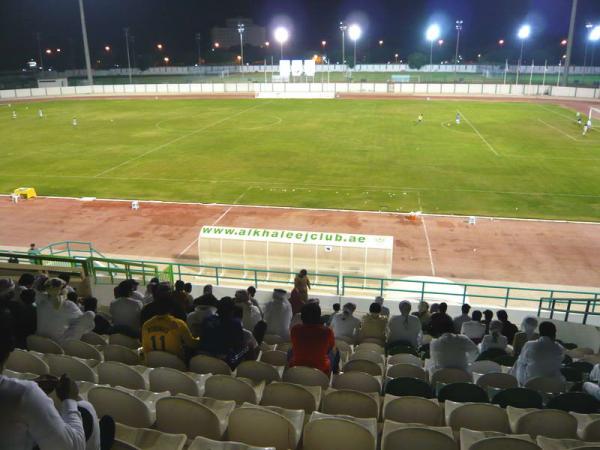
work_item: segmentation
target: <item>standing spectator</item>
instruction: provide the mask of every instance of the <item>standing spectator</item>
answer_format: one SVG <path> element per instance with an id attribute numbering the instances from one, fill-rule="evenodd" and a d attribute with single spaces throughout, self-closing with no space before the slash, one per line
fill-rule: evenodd
<path id="1" fill-rule="evenodd" d="M 418 305 L 418 311 L 412 314 L 420 320 L 422 330 L 424 331 L 428 330 L 431 318 L 431 315 L 429 311 L 429 304 L 425 301 L 421 301 Z"/>
<path id="2" fill-rule="evenodd" d="M 175 284 L 175 290 L 173 294 L 173 300 L 178 303 L 182 310 L 186 313 L 192 312 L 193 305 L 192 304 L 193 300 L 189 294 L 185 290 L 185 283 L 181 280 L 177 280 Z"/>
<path id="3" fill-rule="evenodd" d="M 454 333 L 454 323 L 451 317 L 447 313 L 447 304 L 443 302 L 439 304 L 439 312 L 434 313 L 431 317 L 431 320 L 429 326 L 429 334 L 434 337 L 439 337 L 445 333 Z"/>
<path id="4" fill-rule="evenodd" d="M 213 305 L 216 307 L 218 300 L 213 294 L 213 286 L 209 284 L 204 286 L 203 291 L 203 295 L 199 297 L 194 300 L 194 307 L 198 304 Z"/>
<path id="5" fill-rule="evenodd" d="M 257 323 L 262 320 L 262 315 L 259 309 L 251 303 L 248 292 L 245 290 L 238 290 L 235 294 L 235 299 L 236 305 L 242 309 L 243 313 L 242 324 L 245 329 L 249 330 L 253 330 Z"/>
<path id="6" fill-rule="evenodd" d="M 154 291 L 154 300 L 150 303 L 144 306 L 140 315 L 141 326 L 148 320 L 158 314 L 158 310 L 163 310 L 159 307 L 159 303 L 164 302 L 169 306 L 169 314 L 178 319 L 185 321 L 187 317 L 181 306 L 177 302 L 173 301 L 171 285 L 167 282 L 161 282 L 156 287 Z"/>
<path id="7" fill-rule="evenodd" d="M 285 299 L 286 292 L 281 289 L 274 289 L 271 301 L 266 304 L 264 310 L 264 319 L 267 325 L 266 333 L 272 335 L 277 335 L 281 337 L 285 340 L 289 340 L 290 326 L 292 318 L 292 311 L 291 304 Z"/>
<path id="8" fill-rule="evenodd" d="M 212 302 L 209 297 L 203 297 L 198 298 L 199 302 L 194 302 L 196 305 L 195 309 L 187 317 L 187 323 L 191 332 L 194 337 L 201 337 L 202 327 L 204 320 L 217 313 L 217 301 Z"/>
<path id="9" fill-rule="evenodd" d="M 33 258 L 30 258 L 29 263 L 35 265 L 40 264 L 41 261 L 37 258 L 34 257 L 41 254 L 41 253 L 39 249 L 37 247 L 35 243 L 31 243 L 30 246 L 29 250 L 27 252 L 29 256 L 33 256 Z"/>
<path id="10" fill-rule="evenodd" d="M 384 346 L 386 341 L 386 332 L 388 317 L 381 314 L 381 305 L 374 302 L 369 306 L 369 313 L 364 316 L 362 320 L 358 336 L 359 342 L 369 338 L 378 339 Z"/>
<path id="11" fill-rule="evenodd" d="M 518 358 L 524 345 L 527 342 L 535 340 L 539 338 L 539 334 L 535 332 L 538 325 L 538 320 L 534 317 L 525 317 L 521 325 L 521 332 L 516 333 L 513 340 L 513 355 Z"/>
<path id="12" fill-rule="evenodd" d="M 471 320 L 471 318 L 469 315 L 470 309 L 471 309 L 470 305 L 465 303 L 461 307 L 461 315 L 454 318 L 453 321 L 455 333 L 459 334 L 461 331 L 463 323 L 467 322 Z"/>
<path id="13" fill-rule="evenodd" d="M 512 323 L 508 320 L 508 316 L 505 310 L 499 310 L 496 314 L 498 319 L 503 325 L 502 330 L 502 334 L 507 338 L 508 342 L 512 343 L 514 339 L 514 335 L 518 332 L 518 328 Z"/>
<path id="14" fill-rule="evenodd" d="M 186 282 L 184 286 L 184 290 L 187 294 L 188 298 L 188 303 L 189 301 L 190 305 L 193 305 L 193 301 L 194 299 L 192 294 L 193 288 L 193 287 L 192 283 L 188 282 Z"/>
<path id="15" fill-rule="evenodd" d="M 376 303 L 380 305 L 381 307 L 381 315 L 389 318 L 390 314 L 390 309 L 384 306 L 383 305 L 384 301 L 384 297 L 380 296 L 377 296 L 374 301 Z"/>
<path id="16" fill-rule="evenodd" d="M 564 382 L 565 380 L 560 370 L 564 356 L 564 348 L 556 342 L 556 326 L 551 322 L 542 322 L 539 327 L 539 333 L 540 337 L 536 340 L 525 343 L 519 356 L 515 364 L 511 370 L 511 374 L 515 376 L 521 385 L 525 385 L 530 379 L 537 377 L 546 377 L 555 378 Z"/>
<path id="17" fill-rule="evenodd" d="M 481 353 L 491 349 L 498 349 L 506 351 L 506 347 L 508 342 L 507 338 L 501 334 L 502 329 L 503 325 L 500 321 L 492 321 L 490 325 L 490 333 L 484 336 L 482 341 L 479 345 L 479 349 Z"/>
<path id="18" fill-rule="evenodd" d="M 307 270 L 303 269 L 295 276 L 294 282 L 294 288 L 291 293 L 290 302 L 292 306 L 292 310 L 294 315 L 300 313 L 301 310 L 304 304 L 308 303 L 308 291 L 311 287 L 310 281 L 307 274 Z"/>
<path id="19" fill-rule="evenodd" d="M 340 303 L 334 303 L 332 306 L 333 311 L 331 315 L 329 317 L 327 324 L 330 326 L 333 319 L 336 315 L 340 314 L 341 307 Z"/>
<path id="20" fill-rule="evenodd" d="M 460 369 L 469 372 L 469 365 L 478 357 L 478 350 L 476 345 L 466 336 L 447 332 L 438 338 L 433 340 L 430 345 L 431 363 L 431 373 L 439 369 L 450 368 Z"/>
<path id="21" fill-rule="evenodd" d="M 484 310 L 483 315 L 484 319 L 483 322 L 485 326 L 485 334 L 488 334 L 491 321 L 493 320 L 493 313 L 492 311 L 488 309 L 489 310 Z"/>
<path id="22" fill-rule="evenodd" d="M 339 354 L 335 349 L 335 339 L 331 329 L 321 324 L 321 310 L 319 304 L 314 301 L 303 306 L 301 313 L 302 324 L 295 325 L 290 332 L 292 345 L 291 358 L 289 364 L 290 367 L 299 366 L 313 367 L 323 372 L 327 375 L 330 375 L 331 371 L 337 372 L 337 366 L 339 359 Z"/>
<path id="23" fill-rule="evenodd" d="M 255 298 L 256 293 L 256 289 L 254 286 L 250 286 L 247 288 L 248 296 L 249 294 L 249 299 L 252 304 L 253 305 L 258 308 L 261 314 L 262 317 L 263 313 L 263 312 L 258 302 Z"/>
<path id="24" fill-rule="evenodd" d="M 116 287 L 115 292 L 116 299 L 110 305 L 110 313 L 112 317 L 113 325 L 112 332 L 124 334 L 128 336 L 140 338 L 140 317 L 143 306 L 142 302 L 131 298 L 132 288 L 132 284 L 127 281 L 123 281 Z"/>
<path id="25" fill-rule="evenodd" d="M 415 350 L 419 347 L 422 335 L 422 329 L 420 319 L 413 315 L 410 315 L 411 307 L 411 302 L 404 300 L 399 305 L 400 315 L 392 316 L 389 321 L 388 328 L 388 348 L 394 345 L 405 344 L 411 345 Z"/>
<path id="26" fill-rule="evenodd" d="M 354 342 L 356 335 L 361 323 L 359 319 L 353 316 L 353 314 L 356 309 L 356 305 L 352 303 L 347 303 L 343 305 L 342 313 L 337 315 L 332 319 L 331 328 L 336 338 L 342 338 L 346 340 Z"/>
<path id="27" fill-rule="evenodd" d="M 23 273 L 20 277 L 17 283 L 17 286 L 14 288 L 15 292 L 14 300 L 19 301 L 20 297 L 22 291 L 30 289 L 34 289 L 33 288 L 35 280 L 35 276 L 29 273 Z"/>
<path id="28" fill-rule="evenodd" d="M 109 320 L 101 314 L 97 313 L 97 298 L 90 296 L 83 298 L 83 308 L 84 312 L 90 311 L 95 314 L 94 320 L 95 326 L 93 332 L 99 334 L 109 334 L 111 328 L 111 324 Z"/>
<path id="29" fill-rule="evenodd" d="M 476 344 L 480 343 L 486 333 L 486 325 L 481 322 L 482 316 L 481 311 L 475 310 L 472 314 L 472 320 L 464 323 L 461 328 L 461 333 L 471 339 Z"/>

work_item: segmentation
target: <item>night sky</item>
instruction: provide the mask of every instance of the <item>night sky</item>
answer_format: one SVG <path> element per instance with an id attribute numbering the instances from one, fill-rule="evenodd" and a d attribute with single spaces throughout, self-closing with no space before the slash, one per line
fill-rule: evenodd
<path id="1" fill-rule="evenodd" d="M 428 23 L 435 21 L 441 24 L 446 45 L 439 53 L 453 54 L 455 39 L 454 20 L 464 20 L 461 48 L 466 60 L 472 60 L 478 54 L 496 50 L 498 39 L 505 38 L 508 57 L 519 51 L 515 33 L 519 25 L 527 20 L 533 27 L 529 58 L 542 49 L 561 55 L 560 40 L 567 37 L 571 0 L 264 0 L 85 0 L 92 57 L 100 55 L 105 44 L 120 52 L 124 46 L 123 27 L 128 26 L 135 37 L 137 53 L 151 52 L 157 42 L 163 42 L 174 63 L 181 65 L 191 64 L 196 47 L 195 34 L 199 31 L 203 37 L 202 47 L 210 48 L 210 27 L 224 25 L 225 18 L 241 16 L 253 18 L 257 23 L 268 27 L 271 40 L 273 25 L 284 22 L 290 26 L 292 35 L 289 45 L 290 56 L 300 56 L 319 48 L 321 40 L 326 40 L 331 47 L 339 48 L 341 39 L 337 28 L 340 20 L 359 22 L 366 31 L 358 47 L 365 55 L 383 38 L 384 50 L 378 57 L 392 59 L 396 51 L 403 59 L 412 51 L 428 52 L 428 45 L 424 39 L 424 29 Z M 62 66 L 82 65 L 81 38 L 77 0 L 0 0 L 0 70 L 21 69 L 28 60 L 37 56 L 36 31 L 41 33 L 43 48 L 61 48 Z M 575 63 L 582 63 L 586 22 L 600 23 L 600 0 L 580 0 L 575 45 Z M 600 63 L 600 47 L 596 59 Z"/>

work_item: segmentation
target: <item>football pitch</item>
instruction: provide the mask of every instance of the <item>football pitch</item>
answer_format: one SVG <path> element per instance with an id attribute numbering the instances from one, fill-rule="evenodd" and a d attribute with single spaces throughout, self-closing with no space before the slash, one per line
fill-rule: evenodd
<path id="1" fill-rule="evenodd" d="M 584 137 L 572 110 L 548 104 L 416 99 L 266 100 L 242 99 L 153 99 L 67 100 L 0 105 L 0 193 L 8 194 L 18 186 L 34 186 L 40 195 L 158 200 L 405 212 L 414 211 L 455 214 L 599 221 L 600 217 L 600 131 L 594 130 Z M 454 124 L 457 112 L 461 113 L 461 125 Z M 422 112 L 424 119 L 419 125 L 417 118 Z M 37 117 L 41 108 L 45 117 Z"/>

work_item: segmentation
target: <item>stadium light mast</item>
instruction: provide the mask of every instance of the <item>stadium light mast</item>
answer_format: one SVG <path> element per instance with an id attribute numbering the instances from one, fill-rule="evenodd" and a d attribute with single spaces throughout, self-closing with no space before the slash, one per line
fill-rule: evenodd
<path id="1" fill-rule="evenodd" d="M 595 49 L 597 43 L 600 39 L 600 25 L 596 25 L 591 31 L 588 37 L 588 39 L 592 44 L 592 48 L 591 61 L 590 65 L 593 66 L 594 63 Z"/>
<path id="2" fill-rule="evenodd" d="M 521 41 L 521 45 L 520 56 L 519 58 L 516 79 L 516 84 L 518 85 L 520 70 L 522 62 L 524 47 L 525 40 L 528 39 L 531 33 L 531 29 L 530 25 L 525 24 L 520 27 L 518 31 L 518 37 Z"/>
<path id="3" fill-rule="evenodd" d="M 426 39 L 431 42 L 430 43 L 430 70 L 432 70 L 432 63 L 433 47 L 433 43 L 439 39 L 441 32 L 440 26 L 436 24 L 432 24 L 427 28 L 426 33 Z"/>
<path id="4" fill-rule="evenodd" d="M 245 65 L 244 64 L 244 50 L 243 39 L 243 35 L 245 31 L 245 26 L 243 23 L 239 23 L 238 26 L 238 32 L 240 36 L 240 44 L 241 52 L 240 50 L 241 58 L 241 66 Z"/>
<path id="5" fill-rule="evenodd" d="M 349 26 L 348 31 L 349 37 L 354 43 L 354 51 L 353 66 L 356 67 L 357 59 L 357 42 L 360 38 L 362 35 L 362 31 L 361 27 L 357 24 L 353 24 Z"/>
<path id="6" fill-rule="evenodd" d="M 569 78 L 573 44 L 576 19 L 577 12 L 578 0 L 572 0 L 572 7 L 570 21 L 569 32 L 567 40 L 567 47 L 565 63 L 565 73 L 564 82 L 565 86 L 568 85 Z"/>
<path id="7" fill-rule="evenodd" d="M 591 22 L 587 22 L 585 26 L 586 28 L 586 35 L 584 53 L 584 62 L 583 67 L 585 68 L 587 64 L 587 60 L 588 46 L 590 41 L 589 38 L 591 31 L 594 26 Z"/>
<path id="8" fill-rule="evenodd" d="M 288 41 L 289 37 L 289 31 L 284 27 L 281 26 L 276 28 L 274 32 L 274 36 L 276 41 L 279 42 L 281 51 L 281 56 L 280 58 L 282 61 L 283 57 L 283 45 Z"/>
<path id="9" fill-rule="evenodd" d="M 342 64 L 346 64 L 345 47 L 345 37 L 346 31 L 348 27 L 342 22 L 340 22 L 339 27 L 340 30 L 342 34 Z"/>
<path id="10" fill-rule="evenodd" d="M 83 42 L 85 59 L 87 76 L 87 80 L 89 85 L 93 85 L 93 78 L 92 73 L 90 56 L 88 40 L 86 23 L 84 7 L 83 0 L 78 0 L 79 4 L 82 33 Z"/>
<path id="11" fill-rule="evenodd" d="M 201 58 L 202 50 L 201 52 L 202 35 L 200 32 L 196 32 L 198 33 L 195 33 L 195 39 L 197 46 L 197 64 L 201 66 L 202 60 L 202 56 Z"/>
<path id="12" fill-rule="evenodd" d="M 129 28 L 125 26 L 124 30 L 126 47 L 127 58 L 128 70 L 129 84 L 132 84 L 132 72 L 130 55 L 129 42 Z"/>
<path id="13" fill-rule="evenodd" d="M 460 36 L 463 26 L 463 20 L 457 20 L 456 22 L 457 38 L 456 42 L 455 59 L 455 63 L 454 61 L 455 67 L 455 73 L 457 70 L 458 60 L 459 48 L 460 40 Z"/>

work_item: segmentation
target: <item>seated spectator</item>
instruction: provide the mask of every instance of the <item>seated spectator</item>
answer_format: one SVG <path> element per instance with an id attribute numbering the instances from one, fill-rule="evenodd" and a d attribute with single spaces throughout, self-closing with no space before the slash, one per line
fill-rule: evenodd
<path id="1" fill-rule="evenodd" d="M 0 299 L 7 299 L 14 300 L 14 283 L 11 278 L 10 280 L 9 278 L 3 279 L 0 278 Z"/>
<path id="2" fill-rule="evenodd" d="M 17 285 L 14 289 L 15 293 L 14 297 L 15 301 L 20 301 L 21 296 L 21 292 L 28 289 L 33 289 L 35 279 L 34 275 L 29 273 L 25 273 L 20 276 Z"/>
<path id="3" fill-rule="evenodd" d="M 116 298 L 110 305 L 110 313 L 112 317 L 113 326 L 112 333 L 119 333 L 136 338 L 140 336 L 140 317 L 143 306 L 142 302 L 131 297 L 133 285 L 127 281 L 122 281 L 115 289 L 115 294 Z"/>
<path id="4" fill-rule="evenodd" d="M 181 280 L 177 280 L 175 283 L 175 289 L 173 293 L 173 300 L 180 305 L 181 309 L 187 314 L 193 310 L 193 299 L 190 294 L 185 291 L 185 283 Z"/>
<path id="5" fill-rule="evenodd" d="M 178 319 L 186 321 L 187 317 L 181 306 L 177 302 L 173 301 L 171 285 L 167 282 L 161 282 L 156 287 L 154 293 L 154 300 L 150 303 L 144 306 L 140 315 L 140 321 L 142 325 L 148 320 L 157 315 L 157 307 L 159 302 L 164 302 L 169 305 L 170 309 L 169 314 Z"/>
<path id="6" fill-rule="evenodd" d="M 525 343 L 539 338 L 539 334 L 535 332 L 538 325 L 538 320 L 534 317 L 525 317 L 521 325 L 521 332 L 516 333 L 513 340 L 513 356 L 518 357 Z"/>
<path id="7" fill-rule="evenodd" d="M 244 360 L 256 360 L 260 353 L 260 348 L 259 344 L 252 331 L 243 328 L 243 347 L 246 352 L 244 356 Z M 234 318 L 241 321 L 243 316 L 243 310 L 237 305 L 234 310 Z M 266 325 L 264 321 L 260 320 L 256 325 L 255 329 L 260 328 L 264 329 Z M 263 332 L 263 338 L 264 336 L 264 330 Z"/>
<path id="8" fill-rule="evenodd" d="M 289 363 L 289 367 L 298 366 L 302 366 L 313 367 L 322 371 L 327 375 L 330 375 L 331 371 L 337 372 L 337 365 L 339 362 L 339 353 L 335 348 L 335 339 L 331 329 L 321 324 L 321 310 L 318 303 L 313 302 L 307 304 L 302 308 L 301 313 L 302 324 L 295 325 L 291 330 L 290 334 L 292 343 L 291 356 Z"/>
<path id="9" fill-rule="evenodd" d="M 204 286 L 203 291 L 203 295 L 199 297 L 194 300 L 194 307 L 198 304 L 212 305 L 217 306 L 218 300 L 213 294 L 213 286 L 209 284 Z"/>
<path id="10" fill-rule="evenodd" d="M 507 313 L 503 310 L 499 310 L 496 314 L 499 321 L 503 323 L 502 334 L 507 338 L 508 342 L 512 343 L 514 339 L 514 335 L 518 332 L 518 328 L 512 323 L 508 319 Z"/>
<path id="11" fill-rule="evenodd" d="M 380 305 L 381 307 L 381 315 L 389 318 L 390 314 L 390 309 L 384 306 L 383 307 L 384 299 L 382 296 L 377 296 L 374 301 L 376 303 Z"/>
<path id="12" fill-rule="evenodd" d="M 427 331 L 431 320 L 431 315 L 429 311 L 429 304 L 425 301 L 421 301 L 418 305 L 418 311 L 412 314 L 419 319 L 421 323 L 421 327 L 423 331 Z"/>
<path id="13" fill-rule="evenodd" d="M 331 328 L 336 338 L 344 338 L 348 340 L 354 341 L 361 323 L 359 319 L 353 316 L 353 314 L 356 309 L 356 305 L 352 303 L 347 303 L 343 306 L 342 313 L 334 317 L 331 322 Z"/>
<path id="14" fill-rule="evenodd" d="M 476 344 L 480 343 L 484 336 L 486 331 L 486 325 L 481 322 L 482 314 L 480 310 L 475 310 L 472 314 L 471 320 L 462 324 L 461 333 L 471 339 Z"/>
<path id="15" fill-rule="evenodd" d="M 145 306 L 146 305 L 150 303 L 154 300 L 155 291 L 158 286 L 159 282 L 156 282 L 152 281 L 147 285 L 146 290 L 142 302 Z"/>
<path id="16" fill-rule="evenodd" d="M 405 344 L 409 345 L 416 349 L 419 347 L 422 335 L 422 329 L 420 319 L 413 315 L 410 315 L 411 307 L 411 302 L 404 300 L 399 305 L 400 315 L 392 316 L 389 321 L 388 328 L 388 348 L 394 345 Z"/>
<path id="17" fill-rule="evenodd" d="M 212 302 L 210 298 L 205 296 L 203 296 L 195 300 L 200 300 L 193 302 L 196 306 L 193 312 L 189 313 L 186 320 L 189 328 L 194 337 L 201 337 L 202 327 L 203 322 L 209 317 L 216 314 L 218 301 Z"/>
<path id="18" fill-rule="evenodd" d="M 501 334 L 502 329 L 503 325 L 500 321 L 492 321 L 490 325 L 490 333 L 484 336 L 481 343 L 479 345 L 479 349 L 481 353 L 491 349 L 499 349 L 505 351 L 507 346 L 508 342 L 507 338 Z"/>
<path id="19" fill-rule="evenodd" d="M 439 304 L 439 312 L 432 314 L 430 322 L 428 329 L 430 335 L 434 337 L 438 337 L 445 333 L 454 333 L 454 324 L 452 319 L 447 313 L 447 304 L 443 302 Z"/>
<path id="20" fill-rule="evenodd" d="M 78 387 L 72 380 L 65 376 L 55 381 L 53 388 L 60 403 L 60 412 L 54 403 L 34 381 L 9 378 L 1 374 L 10 354 L 15 348 L 15 340 L 13 330 L 14 319 L 5 311 L 0 311 L 0 424 L 1 448 L 15 450 L 30 450 L 37 446 L 41 449 L 82 450 L 86 449 L 86 440 L 81 417 L 76 400 L 78 396 Z"/>
<path id="21" fill-rule="evenodd" d="M 333 311 L 331 315 L 329 317 L 327 323 L 328 326 L 330 326 L 333 319 L 336 315 L 340 314 L 341 306 L 341 304 L 339 303 L 334 303 L 332 306 Z"/>
<path id="22" fill-rule="evenodd" d="M 130 297 L 143 303 L 145 299 L 145 295 L 140 292 L 139 291 L 139 283 L 136 279 L 132 279 L 125 280 L 130 283 L 131 287 L 131 292 Z"/>
<path id="23" fill-rule="evenodd" d="M 60 343 L 72 339 L 77 340 L 81 339 L 81 336 L 93 330 L 94 326 L 94 313 L 90 311 L 83 313 L 77 305 L 66 298 L 67 294 L 66 285 L 62 279 L 57 278 L 53 278 L 46 281 L 45 286 L 46 296 L 37 298 L 36 302 L 37 308 L 37 334 L 43 336 L 50 338 Z"/>
<path id="24" fill-rule="evenodd" d="M 485 329 L 485 334 L 488 334 L 491 321 L 493 320 L 493 313 L 492 311 L 488 309 L 489 310 L 484 310 L 483 315 L 484 319 L 483 322 L 486 328 Z"/>
<path id="25" fill-rule="evenodd" d="M 26 340 L 28 336 L 36 333 L 37 319 L 37 312 L 34 304 L 35 298 L 35 292 L 31 289 L 19 290 L 20 294 L 20 298 L 16 300 L 15 295 L 18 290 L 5 290 L 0 296 L 0 310 L 7 310 L 11 315 L 13 319 L 14 334 L 17 348 L 26 349 Z"/>
<path id="26" fill-rule="evenodd" d="M 554 378 L 564 381 L 564 378 L 560 371 L 565 351 L 563 347 L 556 342 L 556 326 L 551 322 L 542 322 L 539 326 L 539 338 L 525 343 L 519 356 L 515 364 L 511 370 L 511 374 L 515 376 L 521 385 L 525 385 L 530 379 L 537 377 L 547 377 Z"/>
<path id="27" fill-rule="evenodd" d="M 111 330 L 111 324 L 109 320 L 101 314 L 97 313 L 97 298 L 90 296 L 83 298 L 83 308 L 84 312 L 90 311 L 95 314 L 94 320 L 95 326 L 93 332 L 99 334 L 109 334 Z"/>
<path id="28" fill-rule="evenodd" d="M 436 303 L 432 303 L 430 309 L 430 314 L 432 315 L 438 313 L 440 310 L 440 304 Z"/>
<path id="29" fill-rule="evenodd" d="M 381 314 L 381 305 L 374 302 L 369 306 L 369 313 L 364 316 L 362 320 L 358 335 L 359 341 L 362 341 L 369 338 L 378 339 L 384 344 L 386 340 L 386 332 L 388 317 Z"/>
<path id="30" fill-rule="evenodd" d="M 257 307 L 261 314 L 262 317 L 263 313 L 263 312 L 258 302 L 255 298 L 256 292 L 256 288 L 253 286 L 249 286 L 247 289 L 248 294 L 250 302 L 256 307 Z"/>
<path id="31" fill-rule="evenodd" d="M 171 306 L 169 301 L 159 300 L 154 303 L 156 303 L 156 315 L 144 323 L 142 330 L 142 339 L 143 351 L 146 354 L 152 351 L 161 351 L 173 354 L 177 356 L 183 361 L 187 361 L 191 355 L 191 351 L 195 349 L 199 343 L 199 339 L 193 337 L 185 321 L 176 318 L 170 315 Z"/>
<path id="32" fill-rule="evenodd" d="M 462 327 L 463 323 L 467 322 L 471 320 L 471 318 L 469 315 L 470 309 L 471 309 L 470 305 L 465 303 L 461 307 L 461 315 L 454 318 L 453 320 L 455 333 L 460 334 L 461 332 Z"/>
<path id="33" fill-rule="evenodd" d="M 70 284 L 71 274 L 67 273 L 62 273 L 58 275 L 58 278 L 64 281 L 65 285 L 64 289 L 65 289 L 67 293 L 71 292 L 75 292 L 75 288 L 73 288 Z"/>
<path id="34" fill-rule="evenodd" d="M 34 284 L 33 289 L 36 293 L 36 305 L 40 299 L 47 299 L 46 284 L 48 278 L 45 274 L 41 274 L 36 277 Z"/>
<path id="35" fill-rule="evenodd" d="M 285 297 L 286 293 L 283 289 L 275 289 L 272 296 L 272 300 L 267 303 L 264 308 L 264 320 L 266 323 L 266 334 L 281 336 L 284 340 L 289 340 L 290 325 L 292 318 L 292 307 Z"/>
<path id="36" fill-rule="evenodd" d="M 470 364 L 475 361 L 478 355 L 478 350 L 476 345 L 466 336 L 452 333 L 445 333 L 438 338 L 433 340 L 430 345 L 431 365 L 430 369 L 432 373 L 437 370 L 447 368 L 451 368 L 460 369 L 468 372 Z"/>
<path id="37" fill-rule="evenodd" d="M 245 329 L 249 330 L 253 330 L 257 323 L 262 320 L 262 315 L 259 309 L 251 303 L 249 295 L 246 290 L 237 290 L 235 294 L 235 299 L 236 305 L 242 309 L 243 313 L 242 324 Z"/>

